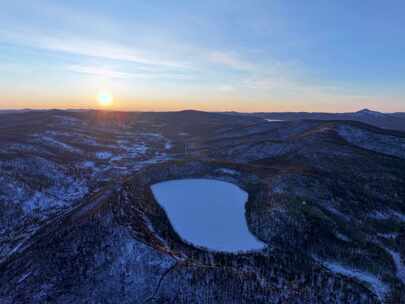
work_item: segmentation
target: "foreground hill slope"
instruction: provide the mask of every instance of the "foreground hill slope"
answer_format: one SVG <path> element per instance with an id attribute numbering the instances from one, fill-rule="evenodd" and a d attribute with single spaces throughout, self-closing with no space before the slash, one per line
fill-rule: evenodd
<path id="1" fill-rule="evenodd" d="M 405 133 L 380 129 L 360 122 L 307 120 L 283 122 L 268 122 L 263 119 L 192 111 L 168 113 L 120 113 L 47 111 L 4 114 L 6 124 L 1 124 L 0 179 L 1 232 L 0 237 L 0 303 L 326 303 L 404 303 L 405 297 Z M 234 254 L 212 252 L 186 244 L 173 229 L 166 215 L 153 198 L 149 185 L 162 180 L 205 176 L 238 184 L 250 194 L 246 214 L 249 230 L 268 247 L 258 252 Z"/>

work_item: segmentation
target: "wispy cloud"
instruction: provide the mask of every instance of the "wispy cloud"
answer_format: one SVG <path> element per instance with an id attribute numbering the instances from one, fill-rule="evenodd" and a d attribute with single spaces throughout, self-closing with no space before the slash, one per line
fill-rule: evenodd
<path id="1" fill-rule="evenodd" d="M 75 64 L 64 66 L 64 69 L 70 72 L 81 74 L 94 76 L 99 77 L 105 79 L 169 79 L 178 81 L 179 80 L 188 80 L 192 79 L 192 75 L 185 73 L 177 73 L 176 71 L 144 68 L 129 71 L 129 72 L 113 68 L 107 67 L 103 67 L 92 65 L 88 65 Z"/>
<path id="2" fill-rule="evenodd" d="M 98 76 L 105 78 L 118 78 L 125 79 L 130 78 L 134 76 L 133 74 L 119 71 L 107 68 L 98 67 L 92 66 L 74 65 L 71 65 L 66 67 L 67 70 L 73 72 L 81 74 L 86 74 Z"/>
<path id="3" fill-rule="evenodd" d="M 235 54 L 217 51 L 216 51 L 209 53 L 208 59 L 212 62 L 218 64 L 238 70 L 246 70 L 246 71 L 255 69 L 255 65 L 253 63 L 246 61 L 242 60 L 239 56 L 235 55 Z"/>
<path id="4" fill-rule="evenodd" d="M 89 38 L 82 37 L 74 38 L 64 35 L 59 36 L 57 35 L 47 35 L 24 31 L 16 31 L 12 33 L 4 31 L 0 31 L 1 36 L 3 41 L 20 45 L 47 50 L 52 51 L 56 51 L 73 54 L 97 58 L 102 58 L 121 61 L 125 61 L 147 65 L 168 67 L 177 68 L 186 68 L 190 65 L 184 62 L 167 60 L 163 60 L 154 56 L 146 55 L 144 51 L 138 50 L 137 48 L 118 44 L 113 42 L 96 40 Z"/>

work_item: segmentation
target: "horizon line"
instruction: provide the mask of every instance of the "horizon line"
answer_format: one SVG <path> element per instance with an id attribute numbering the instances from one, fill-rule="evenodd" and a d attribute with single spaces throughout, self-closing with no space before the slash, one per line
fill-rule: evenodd
<path id="1" fill-rule="evenodd" d="M 146 113 L 151 112 L 156 113 L 169 112 L 173 113 L 180 112 L 192 111 L 196 112 L 217 113 L 239 113 L 243 114 L 266 113 L 298 113 L 321 114 L 347 114 L 356 113 L 364 111 L 376 112 L 384 114 L 388 114 L 405 113 L 405 111 L 385 112 L 369 109 L 371 108 L 362 108 L 358 111 L 340 112 L 313 111 L 255 111 L 249 112 L 232 110 L 216 111 L 211 111 L 203 110 L 192 108 L 187 108 L 175 110 L 124 110 L 118 109 L 96 108 L 55 108 L 10 108 L 0 109 L 0 113 L 3 112 L 19 112 L 50 111 L 72 111 L 70 112 L 78 111 L 76 112 L 83 111 L 116 112 L 135 113 Z"/>

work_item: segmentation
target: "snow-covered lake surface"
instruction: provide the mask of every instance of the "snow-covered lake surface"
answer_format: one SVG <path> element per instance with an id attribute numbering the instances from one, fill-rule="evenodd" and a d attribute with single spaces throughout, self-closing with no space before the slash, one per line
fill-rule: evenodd
<path id="1" fill-rule="evenodd" d="M 250 232 L 247 225 L 245 214 L 245 204 L 248 198 L 248 194 L 237 186 L 233 184 L 221 181 L 209 179 L 184 179 L 182 180 L 175 180 L 158 183 L 152 186 L 152 191 L 157 201 L 165 210 L 170 220 L 172 225 L 177 232 L 184 240 L 197 246 L 205 247 L 211 250 L 232 252 L 258 250 L 264 248 L 265 244 L 256 239 Z"/>
<path id="2" fill-rule="evenodd" d="M 285 120 L 273 119 L 264 119 L 268 122 L 282 122 Z"/>

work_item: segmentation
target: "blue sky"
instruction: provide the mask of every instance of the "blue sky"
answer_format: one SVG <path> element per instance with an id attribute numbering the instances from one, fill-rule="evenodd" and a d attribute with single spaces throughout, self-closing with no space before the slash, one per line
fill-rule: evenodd
<path id="1" fill-rule="evenodd" d="M 188 108 L 208 110 L 271 111 L 351 111 L 366 107 L 384 111 L 405 111 L 405 20 L 403 16 L 405 5 L 404 1 L 299 1 L 211 0 L 201 1 L 169 0 L 78 1 L 15 0 L 3 3 L 0 15 L 0 108 L 47 108 L 51 107 L 66 108 L 97 107 L 97 92 L 107 91 L 114 95 L 114 108 L 129 110 L 170 110 Z"/>

